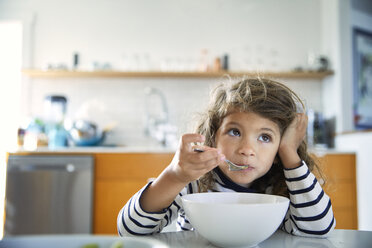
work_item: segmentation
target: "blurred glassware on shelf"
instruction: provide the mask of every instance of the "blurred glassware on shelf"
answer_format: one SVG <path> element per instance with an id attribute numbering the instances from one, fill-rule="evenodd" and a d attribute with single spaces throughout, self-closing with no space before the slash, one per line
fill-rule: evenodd
<path id="1" fill-rule="evenodd" d="M 270 48 L 269 51 L 268 57 L 269 61 L 269 70 L 275 72 L 280 71 L 280 61 L 279 54 L 278 50 L 274 48 Z"/>
<path id="2" fill-rule="evenodd" d="M 154 69 L 154 65 L 151 56 L 149 52 L 139 53 L 140 52 L 136 52 L 134 53 L 123 53 L 121 56 L 120 62 L 119 69 L 123 71 L 151 71 Z"/>
<path id="3" fill-rule="evenodd" d="M 68 66 L 64 63 L 53 63 L 49 62 L 44 66 L 41 68 L 44 70 L 68 70 Z"/>
<path id="4" fill-rule="evenodd" d="M 150 54 L 148 53 L 144 53 L 140 59 L 140 63 L 139 70 L 142 71 L 150 71 L 152 70 L 151 59 Z"/>
<path id="5" fill-rule="evenodd" d="M 198 66 L 198 71 L 205 72 L 210 70 L 210 60 L 209 53 L 208 49 L 202 49 L 200 52 L 200 56 Z"/>
<path id="6" fill-rule="evenodd" d="M 75 52 L 73 55 L 73 61 L 72 70 L 77 70 L 79 69 L 80 57 L 79 53 Z"/>
<path id="7" fill-rule="evenodd" d="M 307 64 L 305 68 L 306 70 L 311 71 L 316 71 L 320 72 L 330 70 L 330 62 L 328 57 L 324 55 L 315 53 L 316 52 L 309 52 L 307 56 Z"/>
<path id="8" fill-rule="evenodd" d="M 191 57 L 187 57 L 185 60 L 185 71 L 189 71 L 192 72 L 197 71 L 197 62 L 195 58 Z"/>
<path id="9" fill-rule="evenodd" d="M 119 68 L 121 69 L 119 70 L 126 71 L 130 71 L 130 59 L 128 54 L 127 53 L 123 53 L 121 56 L 121 58 L 120 63 L 121 63 Z"/>
<path id="10" fill-rule="evenodd" d="M 182 58 L 184 57 L 178 56 L 168 56 L 160 60 L 160 70 L 166 72 L 182 72 L 189 71 L 193 72 L 198 70 L 198 64 L 196 63 L 194 58 L 190 57 Z"/>
<path id="11" fill-rule="evenodd" d="M 108 71 L 113 69 L 111 63 L 107 62 L 101 62 L 95 61 L 92 63 L 92 67 L 91 70 L 96 71 Z"/>
<path id="12" fill-rule="evenodd" d="M 314 53 L 315 52 L 309 51 L 307 55 L 307 59 L 306 70 L 310 71 L 314 71 L 316 68 L 316 54 Z"/>
<path id="13" fill-rule="evenodd" d="M 321 55 L 317 58 L 317 71 L 325 71 L 330 70 L 330 62 L 328 57 Z"/>

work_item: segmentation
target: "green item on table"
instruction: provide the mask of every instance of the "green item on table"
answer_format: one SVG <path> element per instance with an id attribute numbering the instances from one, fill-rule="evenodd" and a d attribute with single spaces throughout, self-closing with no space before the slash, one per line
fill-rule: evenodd
<path id="1" fill-rule="evenodd" d="M 124 248 L 123 242 L 121 241 L 116 241 L 109 247 L 112 248 Z"/>
<path id="2" fill-rule="evenodd" d="M 110 247 L 108 248 L 124 248 L 123 242 L 119 240 L 114 242 L 110 245 Z M 88 243 L 90 244 L 86 244 L 80 247 L 81 248 L 100 248 L 100 246 L 96 243 Z"/>
<path id="3" fill-rule="evenodd" d="M 89 243 L 91 244 L 86 244 L 80 247 L 83 248 L 99 248 L 99 245 L 95 243 Z"/>

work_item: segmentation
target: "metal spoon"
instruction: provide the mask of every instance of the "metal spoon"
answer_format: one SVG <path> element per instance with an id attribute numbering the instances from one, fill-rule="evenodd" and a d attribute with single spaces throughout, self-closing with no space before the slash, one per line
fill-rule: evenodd
<path id="1" fill-rule="evenodd" d="M 225 158 L 224 162 L 225 161 L 228 164 L 230 172 L 231 171 L 236 171 L 243 170 L 249 168 L 249 165 L 237 165 Z M 193 150 L 196 152 L 204 152 L 204 150 L 196 148 Z"/>

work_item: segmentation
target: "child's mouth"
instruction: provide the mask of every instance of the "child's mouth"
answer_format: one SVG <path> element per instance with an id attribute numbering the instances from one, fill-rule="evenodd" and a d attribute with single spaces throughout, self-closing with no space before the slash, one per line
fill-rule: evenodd
<path id="1" fill-rule="evenodd" d="M 250 164 L 235 164 L 241 168 L 241 171 L 248 171 L 253 170 L 254 166 L 253 168 Z"/>
<path id="2" fill-rule="evenodd" d="M 248 164 L 234 163 L 230 161 L 227 159 L 225 159 L 225 163 L 226 162 L 228 166 L 230 171 L 239 171 L 249 169 L 251 166 Z"/>

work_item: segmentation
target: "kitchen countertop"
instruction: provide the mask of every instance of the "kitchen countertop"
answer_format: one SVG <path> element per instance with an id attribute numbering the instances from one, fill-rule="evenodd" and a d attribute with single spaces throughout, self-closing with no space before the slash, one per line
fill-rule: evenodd
<path id="1" fill-rule="evenodd" d="M 35 150 L 28 150 L 21 148 L 11 150 L 7 151 L 11 154 L 22 154 L 26 153 L 30 154 L 47 153 L 59 154 L 72 153 L 175 153 L 176 150 L 172 148 L 149 146 L 92 146 L 88 147 L 70 147 L 54 149 L 50 149 L 47 147 L 40 147 Z"/>
<path id="2" fill-rule="evenodd" d="M 329 248 L 372 247 L 372 231 L 367 231 L 347 230 L 337 229 L 332 232 L 328 238 L 310 238 L 300 237 L 288 234 L 280 230 L 276 231 L 271 237 L 259 244 L 256 248 L 301 248 L 314 247 Z M 39 236 L 35 235 L 25 236 L 7 237 L 0 241 L 0 248 L 7 247 L 7 248 L 20 247 L 26 248 L 47 247 L 80 248 L 83 242 L 98 243 L 105 241 L 115 241 L 121 238 L 117 236 L 81 235 L 43 235 Z M 136 237 L 138 242 L 147 238 L 152 245 L 141 247 L 167 247 L 171 248 L 175 247 L 206 248 L 212 248 L 216 247 L 194 231 L 182 231 L 180 232 L 171 232 L 161 233 L 144 237 Z M 125 248 L 126 242 L 130 237 L 122 238 Z M 128 248 L 137 247 L 139 246 L 131 246 L 128 242 Z M 162 246 L 161 242 L 167 245 Z"/>
<path id="3" fill-rule="evenodd" d="M 76 153 L 175 153 L 176 149 L 172 148 L 157 146 L 100 146 L 80 147 L 76 147 L 72 146 L 70 147 L 55 149 L 50 149 L 47 147 L 40 147 L 35 150 L 28 150 L 21 148 L 14 149 L 7 151 L 11 154 L 23 154 L 28 153 L 26 154 L 51 153 L 55 154 Z M 355 153 L 355 151 L 349 151 L 333 149 L 310 149 L 309 151 L 319 156 L 323 156 L 327 154 L 346 154 Z"/>

